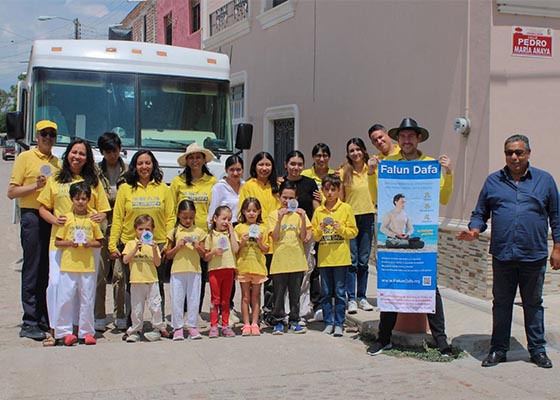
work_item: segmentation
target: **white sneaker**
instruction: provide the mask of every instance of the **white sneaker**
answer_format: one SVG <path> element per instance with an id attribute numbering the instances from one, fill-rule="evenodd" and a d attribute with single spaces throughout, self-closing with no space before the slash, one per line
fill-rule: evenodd
<path id="1" fill-rule="evenodd" d="M 359 299 L 358 306 L 359 308 L 365 311 L 373 311 L 374 309 L 374 307 L 367 301 L 368 300 L 364 298 L 360 300 Z"/>
<path id="2" fill-rule="evenodd" d="M 106 323 L 105 319 L 95 319 L 94 323 L 94 327 L 95 331 L 97 331 L 104 332 L 106 329 Z"/>
<path id="3" fill-rule="evenodd" d="M 358 308 L 357 304 L 355 300 L 350 300 L 349 302 L 348 300 L 348 305 L 347 310 L 348 314 L 356 314 L 358 309 Z"/>
<path id="4" fill-rule="evenodd" d="M 123 318 L 117 318 L 114 323 L 116 329 L 121 330 L 126 330 L 127 328 L 127 320 Z"/>
<path id="5" fill-rule="evenodd" d="M 315 312 L 314 317 L 315 321 L 323 321 L 323 313 L 322 309 L 319 309 Z"/>
<path id="6" fill-rule="evenodd" d="M 146 332 L 144 335 L 145 339 L 150 342 L 153 342 L 161 340 L 161 334 L 158 330 L 154 330 L 150 332 Z"/>

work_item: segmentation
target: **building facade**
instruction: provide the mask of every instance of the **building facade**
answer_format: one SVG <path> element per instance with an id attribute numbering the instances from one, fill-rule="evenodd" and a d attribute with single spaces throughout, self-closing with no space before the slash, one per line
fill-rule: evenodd
<path id="1" fill-rule="evenodd" d="M 403 117 L 412 117 L 430 131 L 430 139 L 419 147 L 427 154 L 434 156 L 446 154 L 452 159 L 455 175 L 455 188 L 451 202 L 441 209 L 440 283 L 480 297 L 491 297 L 491 274 L 487 259 L 488 240 L 470 244 L 457 243 L 453 236 L 467 223 L 486 175 L 504 166 L 503 141 L 514 133 L 526 133 L 532 141 L 532 165 L 551 171 L 559 183 L 560 172 L 552 145 L 556 127 L 554 109 L 560 102 L 560 19 L 549 2 L 529 0 L 373 0 L 369 1 L 277 0 L 208 0 L 202 4 L 202 48 L 229 54 L 232 68 L 232 93 L 234 122 L 251 122 L 255 127 L 252 150 L 245 156 L 250 159 L 254 153 L 264 150 L 271 152 L 281 165 L 287 150 L 298 149 L 310 158 L 311 149 L 316 142 L 328 143 L 333 154 L 331 166 L 335 167 L 343 161 L 347 139 L 360 136 L 368 143 L 367 130 L 374 123 L 382 123 L 388 127 L 398 126 Z M 536 31 L 551 37 L 551 55 L 514 54 L 513 43 L 519 28 L 524 32 Z M 470 134 L 462 135 L 454 131 L 454 120 L 466 116 L 471 122 Z M 547 276 L 546 291 L 558 291 L 559 274 L 550 272 Z"/>

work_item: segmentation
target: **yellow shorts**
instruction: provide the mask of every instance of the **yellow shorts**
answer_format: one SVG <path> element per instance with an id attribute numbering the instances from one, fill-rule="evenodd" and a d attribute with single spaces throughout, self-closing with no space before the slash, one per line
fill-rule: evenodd
<path id="1" fill-rule="evenodd" d="M 245 274 L 238 274 L 236 279 L 241 283 L 261 284 L 265 282 L 268 278 L 266 276 L 257 274 L 249 273 Z"/>

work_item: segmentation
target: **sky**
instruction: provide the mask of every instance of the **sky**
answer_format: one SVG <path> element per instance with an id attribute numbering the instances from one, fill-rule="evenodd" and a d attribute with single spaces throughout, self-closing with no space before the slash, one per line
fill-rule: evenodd
<path id="1" fill-rule="evenodd" d="M 37 39 L 74 39 L 74 19 L 78 18 L 81 25 L 81 35 L 83 39 L 107 39 L 109 25 L 117 24 L 139 3 L 126 0 L 0 0 L 1 5 L 0 20 L 0 89 L 8 91 L 11 85 L 16 84 L 18 75 L 26 71 L 32 42 Z M 46 21 L 39 21 L 38 16 L 55 16 L 69 19 L 65 20 L 59 18 Z"/>

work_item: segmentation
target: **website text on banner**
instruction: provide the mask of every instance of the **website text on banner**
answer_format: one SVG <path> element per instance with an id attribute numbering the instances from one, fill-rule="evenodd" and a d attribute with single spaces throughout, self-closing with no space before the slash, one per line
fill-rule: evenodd
<path id="1" fill-rule="evenodd" d="M 377 262 L 378 276 L 377 303 L 381 311 L 416 313 L 435 313 L 435 294 L 437 274 L 437 251 L 440 183 L 441 168 L 438 161 L 415 161 L 404 163 L 396 161 L 381 161 L 378 167 L 379 184 L 378 189 L 378 247 Z"/>

